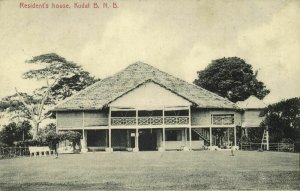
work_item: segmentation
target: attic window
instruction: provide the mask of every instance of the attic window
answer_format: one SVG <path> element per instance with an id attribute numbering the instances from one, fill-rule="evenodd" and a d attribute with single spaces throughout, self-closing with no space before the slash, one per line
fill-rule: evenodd
<path id="1" fill-rule="evenodd" d="M 234 124 L 234 114 L 213 114 L 212 117 L 212 124 L 215 125 L 230 125 Z"/>

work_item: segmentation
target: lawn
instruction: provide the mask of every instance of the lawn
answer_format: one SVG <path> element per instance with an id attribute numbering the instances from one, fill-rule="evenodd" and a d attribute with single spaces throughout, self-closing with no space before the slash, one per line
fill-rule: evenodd
<path id="1" fill-rule="evenodd" d="M 299 154 L 295 153 L 266 152 L 248 151 L 239 151 L 235 152 L 235 156 L 230 156 L 230 152 L 226 151 L 194 151 L 192 152 L 143 152 L 135 153 L 125 152 L 103 153 L 71 154 L 60 155 L 58 159 L 52 157 L 30 158 L 20 158 L 0 160 L 0 190 L 96 190 L 103 189 L 110 190 L 114 189 L 125 190 L 131 189 L 152 190 L 197 190 L 220 189 L 257 189 L 300 190 L 299 183 L 300 178 L 299 171 Z"/>

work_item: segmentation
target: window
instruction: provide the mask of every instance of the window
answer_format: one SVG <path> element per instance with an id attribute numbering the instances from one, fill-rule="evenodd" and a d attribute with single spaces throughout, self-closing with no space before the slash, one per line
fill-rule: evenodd
<path id="1" fill-rule="evenodd" d="M 212 117 L 212 124 L 215 125 L 230 125 L 234 124 L 234 114 L 213 114 Z"/>
<path id="2" fill-rule="evenodd" d="M 111 111 L 111 117 L 135 117 L 136 115 L 136 111 Z"/>
<path id="3" fill-rule="evenodd" d="M 166 110 L 165 112 L 165 116 L 189 116 L 189 110 Z"/>

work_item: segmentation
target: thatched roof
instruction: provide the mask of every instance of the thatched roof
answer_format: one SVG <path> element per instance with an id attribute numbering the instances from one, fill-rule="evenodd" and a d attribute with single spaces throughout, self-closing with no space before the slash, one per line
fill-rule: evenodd
<path id="1" fill-rule="evenodd" d="M 236 105 L 241 108 L 246 109 L 262 109 L 268 106 L 263 102 L 263 101 L 252 95 L 253 96 L 251 96 L 247 99 L 246 100 L 237 102 Z"/>
<path id="2" fill-rule="evenodd" d="M 104 79 L 79 92 L 55 107 L 54 110 L 58 111 L 61 110 L 88 110 L 101 109 L 113 101 L 143 84 L 149 81 L 152 81 L 167 89 L 191 102 L 195 107 L 206 108 L 212 108 L 235 109 L 239 108 L 235 104 L 226 99 L 204 89 L 161 71 L 145 63 L 138 62 L 131 65 L 122 71 L 110 77 Z"/>

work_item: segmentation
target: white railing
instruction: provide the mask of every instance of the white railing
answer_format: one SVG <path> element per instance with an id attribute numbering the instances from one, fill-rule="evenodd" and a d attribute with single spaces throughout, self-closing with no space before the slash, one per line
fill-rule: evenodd
<path id="1" fill-rule="evenodd" d="M 234 124 L 234 116 L 232 115 L 213 115 L 212 118 L 212 124 L 215 125 L 230 125 Z"/>
<path id="2" fill-rule="evenodd" d="M 162 125 L 163 123 L 163 117 L 159 116 L 155 116 L 157 117 L 138 117 L 138 125 Z"/>
<path id="3" fill-rule="evenodd" d="M 189 117 L 187 116 L 166 116 L 164 119 L 164 123 L 167 125 L 185 125 L 189 124 Z"/>
<path id="4" fill-rule="evenodd" d="M 131 125 L 136 125 L 136 117 L 111 117 L 111 125 L 116 125 L 114 126 L 122 125 L 126 125 L 124 126 Z"/>
<path id="5" fill-rule="evenodd" d="M 142 126 L 143 125 L 188 125 L 189 123 L 189 117 L 187 116 L 168 116 L 164 117 L 160 116 L 152 116 L 150 117 L 137 117 L 139 118 L 133 117 L 111 117 L 111 125 L 114 126 L 120 126 L 125 125 L 123 126 L 135 125 L 137 124 Z"/>

